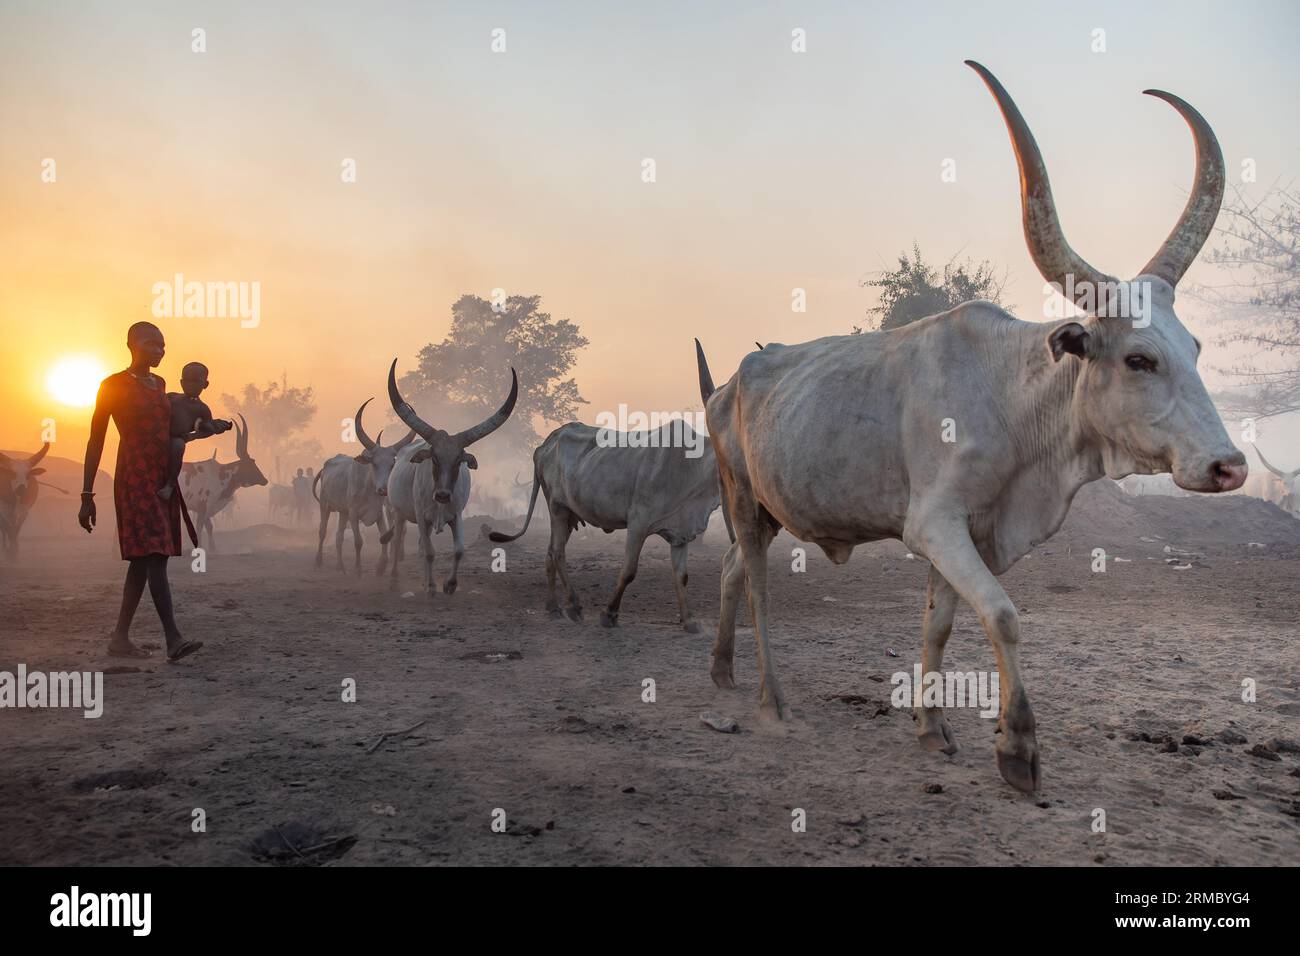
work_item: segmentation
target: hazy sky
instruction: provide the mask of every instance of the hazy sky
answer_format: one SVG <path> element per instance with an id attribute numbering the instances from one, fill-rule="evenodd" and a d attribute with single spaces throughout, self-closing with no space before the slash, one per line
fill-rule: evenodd
<path id="1" fill-rule="evenodd" d="M 58 454 L 80 459 L 90 410 L 60 406 L 44 387 L 49 366 L 65 355 L 91 353 L 111 371 L 125 366 L 125 328 L 150 314 L 154 284 L 182 272 L 187 279 L 261 283 L 261 325 L 243 330 L 236 318 L 163 319 L 169 350 L 160 372 L 175 388 L 182 363 L 201 359 L 211 367 L 211 398 L 281 376 L 316 387 L 321 408 L 315 433 L 330 454 L 338 448 L 338 421 L 382 389 L 388 361 L 410 368 L 418 348 L 447 334 L 451 305 L 462 293 L 540 294 L 548 311 L 576 322 L 591 341 L 576 367 L 587 422 L 621 402 L 650 411 L 698 403 L 691 337 L 703 339 L 716 377 L 725 379 L 755 340 L 792 342 L 851 330 L 876 298 L 860 284 L 917 240 L 928 258 L 985 257 L 1010 270 L 1009 305 L 1024 319 L 1043 319 L 1042 285 L 1022 243 L 1014 157 L 992 98 L 963 58 L 983 61 L 1014 95 L 1044 150 L 1068 239 L 1095 266 L 1128 277 L 1149 259 L 1179 215 L 1194 168 L 1191 135 L 1175 111 L 1140 91 L 1154 85 L 1182 95 L 1212 122 L 1233 177 L 1249 157 L 1263 186 L 1299 175 L 1297 4 L 1109 3 L 461 4 L 290 3 L 2 3 L 0 23 L 0 447 L 37 447 L 41 418 L 60 422 Z M 1188 326 L 1208 337 L 1195 303 L 1184 303 Z M 808 312 L 791 313 L 792 288 L 807 289 Z M 807 53 L 791 52 L 792 29 L 807 30 Z M 207 53 L 191 52 L 193 28 L 206 29 Z M 1198 263 L 1186 281 L 1213 281 L 1215 271 Z M 340 181 L 344 159 L 356 159 L 357 182 Z M 642 182 L 642 159 L 656 160 L 657 182 Z M 506 53 L 492 53 L 492 29 L 505 29 Z M 56 160 L 57 181 L 41 181 L 44 159 Z M 955 160 L 956 182 L 941 181 L 943 160 Z M 1094 29 L 1105 30 L 1106 53 L 1092 52 Z M 1293 440 L 1277 457 L 1300 467 Z"/>

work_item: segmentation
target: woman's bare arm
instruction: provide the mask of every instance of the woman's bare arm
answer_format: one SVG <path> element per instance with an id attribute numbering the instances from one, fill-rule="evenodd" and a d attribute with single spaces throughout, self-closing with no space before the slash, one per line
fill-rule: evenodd
<path id="1" fill-rule="evenodd" d="M 104 400 L 103 389 L 97 399 L 91 422 L 90 434 L 86 450 L 83 477 L 83 492 L 93 493 L 95 479 L 102 458 L 110 412 Z"/>
<path id="2" fill-rule="evenodd" d="M 101 386 L 92 417 L 90 434 L 85 455 L 83 482 L 82 503 L 78 518 L 78 524 L 88 532 L 92 531 L 97 518 L 93 495 L 94 483 L 102 456 L 106 435 L 110 411 L 104 395 L 105 389 Z"/>

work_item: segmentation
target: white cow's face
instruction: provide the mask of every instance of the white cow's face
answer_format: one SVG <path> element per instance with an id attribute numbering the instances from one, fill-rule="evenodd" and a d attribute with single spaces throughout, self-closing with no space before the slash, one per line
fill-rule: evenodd
<path id="1" fill-rule="evenodd" d="M 1139 279 L 1151 292 L 1142 318 L 1105 318 L 1061 325 L 1049 336 L 1049 347 L 1057 358 L 1069 351 L 1083 360 L 1076 396 L 1080 414 L 1100 444 L 1106 473 L 1109 477 L 1170 472 L 1179 488 L 1202 492 L 1225 492 L 1240 488 L 1247 476 L 1246 456 L 1232 445 L 1196 367 L 1200 346 L 1173 311 L 1173 288 L 1159 278 L 1144 276 Z"/>
<path id="2" fill-rule="evenodd" d="M 381 496 L 386 496 L 388 492 L 388 483 L 399 453 L 415 438 L 414 433 L 410 433 L 396 445 L 382 446 L 378 439 L 360 454 L 354 457 L 356 461 L 369 466 L 371 477 L 376 493 Z M 382 440 L 382 430 L 379 436 Z"/>
<path id="3" fill-rule="evenodd" d="M 0 456 L 0 483 L 7 488 L 8 495 L 18 502 L 24 501 L 34 489 L 37 476 L 45 473 L 45 469 L 26 460 L 21 461 Z"/>
<path id="4" fill-rule="evenodd" d="M 459 478 L 459 470 L 462 463 L 472 470 L 477 468 L 477 459 L 466 450 L 457 438 L 441 430 L 435 430 L 427 440 L 428 447 L 418 450 L 411 458 L 412 464 L 429 463 L 432 470 L 434 499 L 436 503 L 445 504 L 451 502 L 455 486 Z"/>

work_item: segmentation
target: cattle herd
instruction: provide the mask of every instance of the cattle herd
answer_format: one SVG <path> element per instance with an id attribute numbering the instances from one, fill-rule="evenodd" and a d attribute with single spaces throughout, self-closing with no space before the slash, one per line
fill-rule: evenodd
<path id="1" fill-rule="evenodd" d="M 654 442 L 574 422 L 557 427 L 535 451 L 528 513 L 518 533 L 490 532 L 491 541 L 508 544 L 526 533 L 541 492 L 550 518 L 547 612 L 579 621 L 583 614 L 565 557 L 567 539 L 579 525 L 626 530 L 625 563 L 600 623 L 613 628 L 646 538 L 657 534 L 669 543 L 681 627 L 699 631 L 687 600 L 687 549 L 720 505 L 732 543 L 722 562 L 718 619 L 710 674 L 717 687 L 732 688 L 736 617 L 742 593 L 748 594 L 758 660 L 760 712 L 775 721 L 791 714 L 777 675 L 767 584 L 767 549 L 780 529 L 820 547 L 835 564 L 845 563 L 856 545 L 890 537 L 931 562 L 921 641 L 923 670 L 939 672 L 959 598 L 972 606 L 995 651 L 1000 680 L 998 769 L 1012 787 L 1033 792 L 1041 783 L 1035 719 L 1021 674 L 1019 616 L 998 577 L 1060 527 L 1080 486 L 1106 476 L 1171 474 L 1175 486 L 1193 492 L 1233 492 L 1247 479 L 1246 459 L 1230 440 L 1196 369 L 1200 346 L 1174 311 L 1175 288 L 1212 231 L 1226 182 L 1223 157 L 1212 129 L 1196 110 L 1172 93 L 1145 91 L 1169 103 L 1191 128 L 1196 152 L 1195 184 L 1177 225 L 1134 281 L 1124 283 L 1095 269 L 1068 245 L 1059 224 L 1043 158 L 1019 109 L 993 74 L 972 62 L 1002 112 L 1019 166 L 1024 233 L 1029 251 L 1043 277 L 1072 298 L 1084 316 L 1047 325 L 1021 321 L 991 303 L 975 301 L 893 331 L 828 337 L 795 345 L 772 343 L 748 354 L 732 377 L 717 387 L 697 339 L 697 371 L 708 427 L 702 453 L 691 458 L 667 430 Z M 329 516 L 338 515 L 335 546 L 338 570 L 343 570 L 343 527 L 352 527 L 356 574 L 361 574 L 362 526 L 377 526 L 381 549 L 378 570 L 396 577 L 408 524 L 415 525 L 424 591 L 435 594 L 433 535 L 450 526 L 454 548 L 444 593 L 456 591 L 472 472 L 479 466 L 470 446 L 489 437 L 513 413 L 519 389 L 517 375 L 500 409 L 472 428 L 451 434 L 430 424 L 400 395 L 394 361 L 387 375 L 391 409 L 410 431 L 393 445 L 367 434 L 359 407 L 354 429 L 363 451 L 325 460 L 312 485 L 321 516 L 316 564 L 321 566 Z M 240 421 L 236 461 L 187 463 L 182 486 L 185 500 L 212 545 L 212 519 L 241 487 L 267 483 L 248 450 L 248 423 Z M 0 527 L 11 550 L 34 491 L 42 451 L 23 462 L 0 457 Z M 958 744 L 941 707 L 917 708 L 921 747 L 953 754 Z M 1297 474 L 1265 465 L 1290 488 L 1292 510 Z"/>

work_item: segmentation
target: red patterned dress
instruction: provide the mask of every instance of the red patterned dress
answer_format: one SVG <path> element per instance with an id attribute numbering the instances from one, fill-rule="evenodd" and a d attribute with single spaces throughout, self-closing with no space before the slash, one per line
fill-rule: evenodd
<path id="1" fill-rule="evenodd" d="M 108 377 L 101 383 L 98 400 L 100 407 L 108 410 L 117 427 L 120 439 L 113 484 L 120 549 L 124 560 L 156 554 L 177 556 L 181 554 L 181 503 L 177 494 L 165 501 L 156 494 L 166 481 L 169 461 L 171 406 L 161 377 L 152 375 L 156 388 L 151 388 L 127 370 Z"/>

